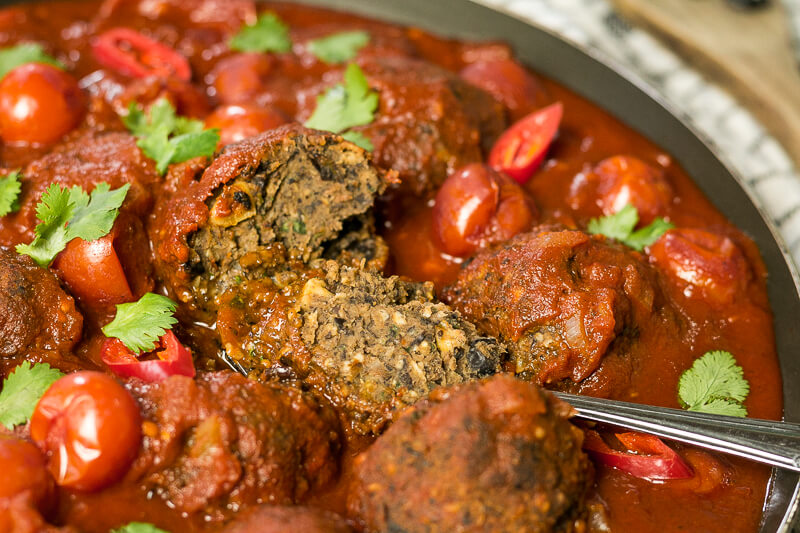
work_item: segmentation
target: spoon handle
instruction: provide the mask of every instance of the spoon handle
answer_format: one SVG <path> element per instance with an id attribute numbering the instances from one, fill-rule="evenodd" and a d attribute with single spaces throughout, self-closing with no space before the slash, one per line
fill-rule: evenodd
<path id="1" fill-rule="evenodd" d="M 749 459 L 796 472 L 800 472 L 800 424 L 708 414 L 625 402 L 556 392 L 556 396 L 570 404 L 577 410 L 579 418 L 599 422 L 646 433 Z"/>

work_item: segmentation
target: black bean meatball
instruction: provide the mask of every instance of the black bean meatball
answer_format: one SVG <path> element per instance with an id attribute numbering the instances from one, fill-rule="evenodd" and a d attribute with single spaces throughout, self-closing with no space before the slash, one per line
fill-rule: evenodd
<path id="1" fill-rule="evenodd" d="M 348 508 L 351 515 L 364 522 L 368 531 L 393 531 L 406 533 L 463 532 L 585 532 L 585 497 L 592 480 L 592 465 L 581 450 L 582 433 L 568 421 L 571 408 L 534 385 L 506 375 L 499 375 L 482 381 L 439 390 L 407 411 L 356 460 L 354 480 L 349 492 Z"/>

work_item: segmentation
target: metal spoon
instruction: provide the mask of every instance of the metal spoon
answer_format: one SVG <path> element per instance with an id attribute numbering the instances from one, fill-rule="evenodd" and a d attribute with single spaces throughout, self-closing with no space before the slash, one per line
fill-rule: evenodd
<path id="1" fill-rule="evenodd" d="M 624 428 L 639 431 L 725 453 L 800 473 L 800 424 L 716 415 L 643 405 L 613 400 L 588 397 L 556 392 L 556 396 L 570 404 L 578 411 L 578 418 L 605 423 Z"/>

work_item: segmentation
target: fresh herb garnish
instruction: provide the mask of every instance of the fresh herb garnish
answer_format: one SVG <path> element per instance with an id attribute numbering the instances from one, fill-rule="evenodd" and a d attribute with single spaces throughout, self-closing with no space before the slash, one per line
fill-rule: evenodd
<path id="1" fill-rule="evenodd" d="M 233 50 L 244 52 L 289 52 L 292 46 L 288 27 L 275 13 L 264 13 L 258 17 L 257 21 L 252 25 L 243 26 L 236 35 L 232 37 L 228 46 Z"/>
<path id="2" fill-rule="evenodd" d="M 14 171 L 6 175 L 0 177 L 0 217 L 4 216 L 19 209 L 19 205 L 18 198 L 21 191 L 21 184 L 19 180 L 19 171 Z"/>
<path id="3" fill-rule="evenodd" d="M 681 375 L 678 387 L 678 395 L 682 406 L 691 411 L 742 417 L 748 415 L 743 403 L 749 392 L 749 383 L 744 379 L 742 367 L 738 366 L 732 354 L 726 351 L 712 351 L 706 353 L 694 362 L 692 366 Z"/>
<path id="4" fill-rule="evenodd" d="M 37 217 L 41 222 L 36 226 L 34 240 L 29 244 L 21 244 L 16 247 L 18 253 L 28 255 L 41 266 L 47 267 L 72 239 L 79 238 L 88 241 L 99 239 L 109 233 L 117 216 L 129 188 L 129 183 L 111 191 L 108 183 L 98 183 L 90 195 L 77 185 L 68 189 L 52 183 L 42 196 L 36 208 Z"/>
<path id="5" fill-rule="evenodd" d="M 356 131 L 349 130 L 341 133 L 342 138 L 368 151 L 374 150 L 374 146 L 370 140 L 363 133 Z"/>
<path id="6" fill-rule="evenodd" d="M 163 175 L 170 164 L 180 163 L 199 156 L 209 157 L 213 155 L 220 138 L 217 129 L 205 130 L 202 121 L 177 116 L 174 107 L 166 98 L 159 98 L 145 114 L 140 104 L 131 103 L 128 114 L 121 119 L 132 134 L 138 138 L 137 144 L 147 156 L 156 162 L 157 171 Z"/>
<path id="7" fill-rule="evenodd" d="M 0 78 L 4 77 L 8 72 L 21 65 L 34 62 L 48 64 L 63 69 L 64 65 L 51 56 L 45 53 L 41 45 L 37 43 L 22 43 L 14 46 L 0 49 Z"/>
<path id="8" fill-rule="evenodd" d="M 136 522 L 132 522 L 117 529 L 112 530 L 111 533 L 168 533 L 168 532 L 148 523 Z"/>
<path id="9" fill-rule="evenodd" d="M 177 306 L 176 303 L 164 296 L 152 293 L 146 293 L 137 302 L 118 304 L 115 318 L 101 329 L 107 337 L 116 337 L 128 348 L 136 353 L 148 352 L 154 349 L 156 341 L 178 321 L 173 316 Z"/>
<path id="10" fill-rule="evenodd" d="M 372 150 L 372 146 L 368 139 L 358 132 L 347 132 L 350 128 L 371 123 L 378 105 L 378 93 L 370 89 L 365 74 L 358 65 L 352 63 L 347 66 L 344 77 L 344 84 L 337 84 L 318 97 L 316 107 L 312 115 L 304 125 L 311 128 L 339 133 L 345 132 L 342 136 L 367 150 Z"/>
<path id="11" fill-rule="evenodd" d="M 636 250 L 640 251 L 652 244 L 665 232 L 675 226 L 661 218 L 657 218 L 650 224 L 638 230 L 633 231 L 639 220 L 638 211 L 634 206 L 628 204 L 615 214 L 591 219 L 588 225 L 588 232 L 594 234 L 601 234 L 614 239 Z"/>
<path id="12" fill-rule="evenodd" d="M 32 365 L 29 361 L 24 361 L 4 380 L 2 390 L 0 394 L 0 423 L 10 430 L 16 425 L 25 424 L 32 414 L 37 403 L 52 383 L 64 375 L 60 370 L 51 368 L 47 363 Z"/>
<path id="13" fill-rule="evenodd" d="M 357 55 L 358 51 L 362 48 L 369 42 L 370 36 L 368 32 L 362 31 L 347 31 L 334 34 L 310 41 L 308 46 L 310 51 L 319 59 L 324 62 L 332 64 L 341 63 L 351 60 Z"/>

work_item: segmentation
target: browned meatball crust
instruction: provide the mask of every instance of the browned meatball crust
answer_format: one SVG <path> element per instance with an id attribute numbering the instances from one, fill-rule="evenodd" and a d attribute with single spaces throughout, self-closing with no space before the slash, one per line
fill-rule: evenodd
<path id="1" fill-rule="evenodd" d="M 620 395 L 629 383 L 637 365 L 636 348 L 638 339 L 643 335 L 678 335 L 677 317 L 662 295 L 655 272 L 639 253 L 605 239 L 578 231 L 553 228 L 538 228 L 497 247 L 480 252 L 461 272 L 456 282 L 445 290 L 444 299 L 487 334 L 495 336 L 508 344 L 515 372 L 540 384 L 575 389 L 574 383 L 594 394 Z"/>
<path id="2" fill-rule="evenodd" d="M 191 513 L 203 511 L 213 520 L 222 518 L 225 512 L 260 503 L 291 504 L 300 501 L 312 490 L 326 484 L 337 472 L 337 453 L 340 443 L 335 415 L 300 390 L 278 384 L 260 384 L 230 371 L 200 374 L 195 380 L 175 375 L 162 383 L 146 384 L 133 379 L 128 386 L 139 402 L 143 417 L 144 440 L 139 454 L 127 476 L 128 481 L 140 483 L 180 511 Z"/>
<path id="3" fill-rule="evenodd" d="M 592 479 L 590 462 L 581 450 L 582 433 L 567 421 L 572 409 L 535 386 L 506 375 L 499 375 L 482 381 L 435 391 L 429 399 L 418 403 L 401 417 L 358 458 L 348 502 L 349 513 L 364 523 L 369 532 L 423 533 L 468 532 L 576 532 L 585 530 L 585 496 Z"/>
<path id="4" fill-rule="evenodd" d="M 22 358 L 32 361 L 40 361 L 59 366 L 59 361 L 66 356 L 81 338 L 83 317 L 76 309 L 74 301 L 61 287 L 57 279 L 50 271 L 35 264 L 31 258 L 0 246 L 0 359 L 16 360 Z"/>
<path id="5" fill-rule="evenodd" d="M 236 518 L 235 522 L 223 529 L 221 533 L 285 533 L 293 531 L 300 533 L 352 533 L 351 529 L 343 518 L 335 514 L 317 508 L 298 506 L 260 506 L 251 510 Z"/>

